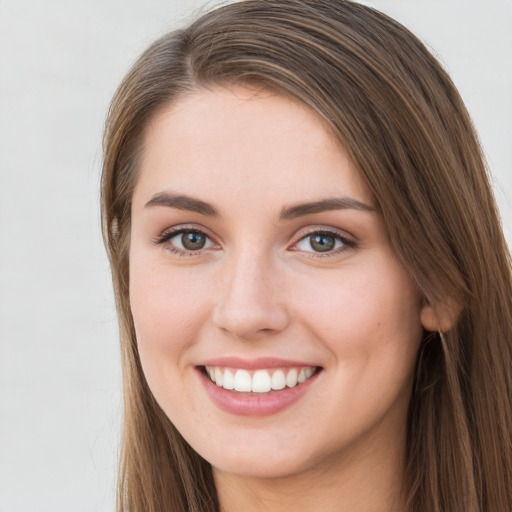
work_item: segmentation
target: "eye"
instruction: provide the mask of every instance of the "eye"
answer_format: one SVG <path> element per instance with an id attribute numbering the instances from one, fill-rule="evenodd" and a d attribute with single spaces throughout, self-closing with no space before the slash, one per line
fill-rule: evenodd
<path id="1" fill-rule="evenodd" d="M 167 249 L 174 253 L 183 254 L 198 252 L 204 249 L 216 248 L 216 245 L 207 234 L 197 229 L 178 228 L 164 233 L 160 238 L 156 240 L 157 244 L 165 245 Z"/>
<path id="2" fill-rule="evenodd" d="M 195 231 L 186 231 L 171 238 L 170 241 L 176 246 L 182 249 L 193 251 L 203 249 L 205 246 L 208 239 L 206 235 L 203 233 Z"/>
<path id="3" fill-rule="evenodd" d="M 295 244 L 293 249 L 306 252 L 323 253 L 337 253 L 344 250 L 344 249 L 354 247 L 355 243 L 337 233 L 328 231 L 315 231 L 304 236 Z"/>

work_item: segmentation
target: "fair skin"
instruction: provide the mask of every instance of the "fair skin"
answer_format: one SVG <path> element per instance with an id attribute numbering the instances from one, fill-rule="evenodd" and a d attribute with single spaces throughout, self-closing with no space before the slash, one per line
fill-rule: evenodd
<path id="1" fill-rule="evenodd" d="M 160 110 L 146 129 L 140 173 L 133 195 L 130 255 L 130 299 L 142 365 L 150 388 L 159 404 L 190 445 L 212 465 L 223 512 L 285 511 L 390 512 L 403 508 L 400 490 L 404 456 L 405 423 L 415 358 L 423 326 L 433 314 L 392 250 L 375 202 L 346 151 L 338 143 L 318 116 L 302 104 L 276 95 L 237 87 L 197 91 Z M 306 381 L 270 391 L 256 387 L 254 375 L 258 370 L 264 386 L 278 370 L 287 375 L 303 369 Z M 236 371 L 242 371 L 256 391 L 224 389 L 228 372 L 237 379 Z M 212 382 L 207 370 L 222 375 L 224 384 Z"/>

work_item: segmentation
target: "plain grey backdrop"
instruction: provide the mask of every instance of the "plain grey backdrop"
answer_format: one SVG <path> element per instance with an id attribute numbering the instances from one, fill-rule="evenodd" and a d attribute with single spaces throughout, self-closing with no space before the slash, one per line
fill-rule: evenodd
<path id="1" fill-rule="evenodd" d="M 135 58 L 154 38 L 194 17 L 205 0 L 0 0 L 0 512 L 84 512 L 113 510 L 121 405 L 121 390 L 116 318 L 112 297 L 108 265 L 101 240 L 98 197 L 102 126 L 112 92 Z M 367 3 L 387 12 L 413 30 L 431 48 L 451 74 L 472 115 L 494 176 L 494 184 L 509 244 L 512 240 L 512 0 L 375 0 Z"/>

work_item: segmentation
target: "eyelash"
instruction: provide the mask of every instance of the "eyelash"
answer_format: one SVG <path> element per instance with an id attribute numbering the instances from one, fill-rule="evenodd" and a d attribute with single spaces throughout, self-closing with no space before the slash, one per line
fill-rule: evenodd
<path id="1" fill-rule="evenodd" d="M 323 237 L 332 238 L 337 242 L 341 242 L 341 247 L 339 247 L 323 252 L 311 250 L 312 251 L 301 251 L 309 256 L 306 257 L 317 258 L 326 258 L 336 256 L 348 250 L 356 248 L 356 242 L 340 232 L 334 229 L 311 229 L 299 234 L 296 241 L 293 243 L 292 247 L 296 247 L 301 242 L 310 238 L 309 244 L 311 248 L 311 237 L 315 235 Z M 292 249 L 290 250 L 299 251 L 301 249 Z"/>
<path id="2" fill-rule="evenodd" d="M 164 232 L 152 242 L 156 245 L 165 245 L 165 250 L 173 254 L 180 256 L 197 256 L 201 254 L 202 248 L 194 251 L 192 250 L 181 249 L 168 242 L 175 237 L 185 233 L 193 233 L 205 236 L 210 242 L 212 239 L 204 230 L 191 226 L 178 226 Z"/>
<path id="3" fill-rule="evenodd" d="M 356 242 L 350 239 L 336 230 L 332 229 L 313 229 L 300 233 L 297 239 L 289 250 L 306 253 L 312 258 L 323 258 L 335 256 L 348 250 L 356 248 Z M 191 226 L 178 226 L 163 233 L 152 242 L 156 245 L 166 245 L 165 249 L 173 254 L 180 256 L 199 256 L 203 252 L 204 248 L 200 248 L 197 250 L 188 250 L 179 248 L 172 244 L 168 243 L 173 238 L 185 233 L 192 233 L 205 236 L 210 243 L 215 244 L 210 236 L 202 229 Z M 309 237 L 315 235 L 334 239 L 335 243 L 340 242 L 342 246 L 324 252 L 318 251 L 300 251 L 300 249 L 294 249 L 300 242 L 304 241 Z M 211 249 L 207 246 L 206 250 Z"/>

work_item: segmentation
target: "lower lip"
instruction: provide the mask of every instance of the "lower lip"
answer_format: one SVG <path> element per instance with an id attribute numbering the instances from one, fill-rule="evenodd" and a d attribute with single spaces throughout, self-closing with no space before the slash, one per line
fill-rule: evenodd
<path id="1" fill-rule="evenodd" d="M 201 381 L 212 401 L 222 410 L 233 415 L 246 416 L 266 416 L 278 413 L 288 408 L 306 394 L 321 372 L 317 371 L 312 377 L 292 388 L 288 388 L 263 394 L 253 394 L 251 395 L 225 389 L 216 385 L 204 374 L 202 370 L 198 369 Z"/>

